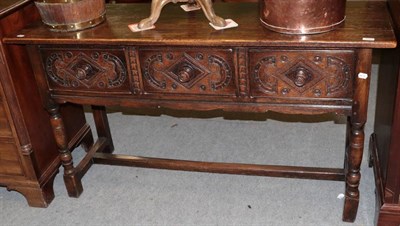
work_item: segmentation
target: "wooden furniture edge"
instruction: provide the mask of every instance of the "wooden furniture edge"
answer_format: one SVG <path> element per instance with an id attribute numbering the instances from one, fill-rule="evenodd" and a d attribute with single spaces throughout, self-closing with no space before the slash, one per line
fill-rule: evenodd
<path id="1" fill-rule="evenodd" d="M 10 5 L 9 6 L 2 9 L 0 9 L 0 18 L 7 16 L 20 9 L 20 8 L 25 6 L 33 2 L 33 0 L 20 0 Z"/>

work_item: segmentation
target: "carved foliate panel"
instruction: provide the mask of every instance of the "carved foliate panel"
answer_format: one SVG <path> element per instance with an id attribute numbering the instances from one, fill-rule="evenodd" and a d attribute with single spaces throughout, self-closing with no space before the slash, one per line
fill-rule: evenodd
<path id="1" fill-rule="evenodd" d="M 58 90 L 90 91 L 125 92 L 129 92 L 129 82 L 125 59 L 124 50 L 102 50 L 70 49 L 66 50 L 54 49 L 41 49 L 46 74 L 51 89 Z"/>
<path id="2" fill-rule="evenodd" d="M 142 76 L 143 85 L 145 93 L 203 94 L 236 96 L 236 89 L 234 75 L 233 51 L 229 49 L 211 50 L 207 49 L 175 48 L 173 49 L 143 49 L 139 50 L 139 54 Z"/>
<path id="3" fill-rule="evenodd" d="M 249 67 L 249 72 L 251 87 L 251 95 L 255 97 L 265 97 L 320 98 L 352 98 L 352 93 L 353 77 L 355 64 L 353 51 L 338 51 L 334 50 L 328 51 L 287 51 L 261 50 L 250 50 L 249 55 L 250 60 Z"/>

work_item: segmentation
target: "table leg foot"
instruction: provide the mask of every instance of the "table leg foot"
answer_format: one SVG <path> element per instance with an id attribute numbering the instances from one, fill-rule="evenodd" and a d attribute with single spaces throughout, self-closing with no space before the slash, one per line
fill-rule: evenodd
<path id="1" fill-rule="evenodd" d="M 81 182 L 81 178 L 79 178 L 75 175 L 64 175 L 64 181 L 69 197 L 72 197 L 77 198 L 81 195 L 83 191 L 83 187 Z"/>
<path id="2" fill-rule="evenodd" d="M 346 222 L 354 222 L 356 218 L 359 204 L 359 198 L 356 198 L 350 197 L 346 194 L 344 205 L 343 215 L 342 220 Z"/>

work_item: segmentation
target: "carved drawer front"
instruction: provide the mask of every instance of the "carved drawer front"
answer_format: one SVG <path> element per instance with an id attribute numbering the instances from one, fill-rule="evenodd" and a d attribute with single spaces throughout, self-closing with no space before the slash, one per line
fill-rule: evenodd
<path id="1" fill-rule="evenodd" d="M 4 174 L 11 175 L 9 174 L 18 175 L 22 175 L 23 173 L 19 159 L 18 154 L 18 150 L 14 143 L 11 142 L 6 140 L 0 139 L 0 174 Z"/>
<path id="2" fill-rule="evenodd" d="M 61 49 L 41 48 L 41 54 L 49 86 L 53 90 L 68 90 L 76 92 L 78 91 L 105 92 L 130 93 L 129 88 L 129 80 L 127 72 L 125 54 L 123 49 L 104 49 L 100 50 L 96 49 Z"/>
<path id="3" fill-rule="evenodd" d="M 201 48 L 187 49 L 172 48 L 170 49 L 143 49 L 139 50 L 139 55 L 142 74 L 143 88 L 146 93 L 187 94 L 218 95 L 235 96 L 235 89 L 233 55 L 232 49 L 213 49 Z"/>
<path id="4" fill-rule="evenodd" d="M 6 115 L 5 109 L 2 102 L 0 100 L 0 137 L 12 137 L 12 133 L 9 122 Z"/>
<path id="5" fill-rule="evenodd" d="M 299 50 L 293 51 L 259 50 L 249 50 L 249 69 L 251 89 L 251 95 L 255 97 L 292 98 L 352 98 L 352 82 L 355 64 L 353 51 L 320 50 L 312 51 L 303 51 Z"/>

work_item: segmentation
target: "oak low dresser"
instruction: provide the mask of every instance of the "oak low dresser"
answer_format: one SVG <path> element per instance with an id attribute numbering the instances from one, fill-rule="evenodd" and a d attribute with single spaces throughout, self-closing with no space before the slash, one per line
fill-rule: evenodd
<path id="1" fill-rule="evenodd" d="M 83 190 L 81 179 L 93 163 L 233 174 L 345 181 L 345 198 L 343 216 L 344 221 L 355 221 L 359 200 L 360 167 L 364 146 L 364 126 L 366 122 L 372 51 L 376 48 L 396 48 L 396 41 L 385 2 L 349 2 L 347 8 L 347 19 L 343 26 L 334 31 L 316 35 L 286 35 L 268 31 L 259 22 L 257 3 L 243 3 L 215 4 L 215 9 L 223 18 L 231 18 L 239 24 L 239 28 L 217 31 L 210 27 L 202 12 L 185 13 L 176 5 L 167 5 L 156 25 L 156 29 L 134 33 L 128 29 L 128 25 L 139 21 L 150 12 L 150 4 L 116 4 L 107 6 L 107 21 L 95 28 L 79 32 L 65 33 L 50 32 L 43 24 L 37 23 L 3 39 L 4 43 L 11 46 L 26 46 L 44 106 L 49 113 L 64 170 L 64 180 L 70 197 L 78 197 Z M 273 111 L 291 114 L 309 114 L 336 113 L 348 116 L 346 153 L 344 168 L 322 168 L 190 161 L 186 160 L 151 158 L 113 154 L 113 144 L 105 112 L 106 106 L 119 106 L 137 108 L 166 108 L 203 111 L 216 110 L 247 112 L 262 112 Z M 93 106 L 99 138 L 90 149 L 80 163 L 75 166 L 68 148 L 63 116 L 59 112 L 59 108 L 66 103 Z"/>

